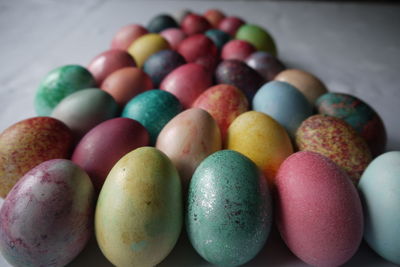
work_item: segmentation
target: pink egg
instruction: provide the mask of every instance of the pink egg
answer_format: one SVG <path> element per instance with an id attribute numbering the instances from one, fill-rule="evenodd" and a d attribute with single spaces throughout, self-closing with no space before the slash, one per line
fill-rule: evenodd
<path id="1" fill-rule="evenodd" d="M 220 23 L 219 22 L 218 29 L 223 31 L 231 35 L 231 36 L 235 36 L 236 32 L 245 22 L 241 19 L 237 17 L 232 16 L 224 18 Z"/>
<path id="2" fill-rule="evenodd" d="M 173 50 L 176 50 L 181 42 L 188 36 L 180 29 L 178 28 L 169 28 L 167 29 L 162 31 L 160 34 L 162 36 L 167 40 Z"/>
<path id="3" fill-rule="evenodd" d="M 363 216 L 361 202 L 356 189 L 345 172 L 331 160 L 315 152 L 303 151 L 294 154 L 287 158 L 281 165 L 276 178 L 276 207 L 278 228 L 283 239 L 292 252 L 307 264 L 315 266 L 340 266 L 349 260 L 356 252 L 361 242 L 363 233 Z"/>
<path id="4" fill-rule="evenodd" d="M 212 27 L 211 26 L 211 25 L 206 18 L 197 14 L 191 13 L 184 17 L 182 22 L 181 25 L 182 30 L 188 35 L 198 34 L 199 33 L 203 33 Z"/>
<path id="5" fill-rule="evenodd" d="M 136 39 L 145 34 L 148 33 L 148 30 L 142 26 L 137 24 L 130 24 L 120 28 L 113 38 L 111 44 L 111 49 L 116 49 L 127 50 L 129 47 Z"/>
<path id="6" fill-rule="evenodd" d="M 223 60 L 230 59 L 235 59 L 243 61 L 249 56 L 253 53 L 256 52 L 256 48 L 248 42 L 247 41 L 239 40 L 231 40 L 223 46 L 221 53 L 221 57 Z"/>

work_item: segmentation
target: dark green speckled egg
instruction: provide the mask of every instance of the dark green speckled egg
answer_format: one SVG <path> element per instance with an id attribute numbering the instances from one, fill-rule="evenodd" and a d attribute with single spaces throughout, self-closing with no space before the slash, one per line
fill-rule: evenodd
<path id="1" fill-rule="evenodd" d="M 192 178 L 189 188 L 186 219 L 186 226 L 189 238 L 196 251 L 205 259 L 211 263 L 222 266 L 238 266 L 251 260 L 263 247 L 269 234 L 272 220 L 272 206 L 270 193 L 265 179 L 252 161 L 240 153 L 230 150 L 223 150 L 215 153 L 206 158 L 196 170 Z"/>
<path id="2" fill-rule="evenodd" d="M 371 151 L 373 156 L 377 156 L 385 151 L 386 141 L 387 140 L 385 127 L 381 118 L 369 105 L 356 97 L 348 94 L 330 92 L 319 97 L 316 102 L 316 106 L 319 113 L 322 114 L 328 115 L 342 119 L 352 126 L 366 141 Z"/>

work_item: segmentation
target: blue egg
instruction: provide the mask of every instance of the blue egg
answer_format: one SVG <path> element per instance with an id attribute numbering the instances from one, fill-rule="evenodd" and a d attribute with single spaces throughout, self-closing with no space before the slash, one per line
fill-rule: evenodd
<path id="1" fill-rule="evenodd" d="M 206 30 L 205 35 L 210 38 L 217 47 L 220 51 L 224 45 L 230 40 L 231 40 L 231 36 L 227 33 L 217 29 L 211 29 L 207 31 Z"/>
<path id="2" fill-rule="evenodd" d="M 373 160 L 364 172 L 360 180 L 358 187 L 363 204 L 364 212 L 364 238 L 369 245 L 374 251 L 387 260 L 400 265 L 400 172 L 400 151 L 392 151 L 381 155 Z"/>
<path id="3" fill-rule="evenodd" d="M 289 135 L 293 138 L 297 129 L 303 120 L 312 115 L 312 107 L 301 92 L 291 85 L 285 82 L 276 81 L 272 81 L 263 85 L 257 92 L 252 100 L 253 110 L 265 113 L 273 118 L 281 124 L 288 131 Z"/>

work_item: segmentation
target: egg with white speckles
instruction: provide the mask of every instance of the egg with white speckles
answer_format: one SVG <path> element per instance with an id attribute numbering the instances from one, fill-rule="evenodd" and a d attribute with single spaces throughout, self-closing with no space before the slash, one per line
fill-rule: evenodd
<path id="1" fill-rule="evenodd" d="M 238 266 L 251 260 L 262 249 L 269 235 L 272 219 L 272 209 L 270 193 L 266 182 L 255 164 L 245 156 L 232 150 L 223 150 L 215 153 L 206 158 L 195 171 L 190 184 L 188 198 L 186 220 L 186 227 L 191 244 L 202 257 L 213 264 L 224 266 Z"/>

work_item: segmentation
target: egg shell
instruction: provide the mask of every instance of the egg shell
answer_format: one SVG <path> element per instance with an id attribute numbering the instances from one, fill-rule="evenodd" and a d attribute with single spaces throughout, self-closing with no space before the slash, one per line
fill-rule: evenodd
<path id="1" fill-rule="evenodd" d="M 151 79 L 155 88 L 158 88 L 162 80 L 171 72 L 178 67 L 186 63 L 186 60 L 178 52 L 171 50 L 163 50 L 154 54 L 147 59 L 144 64 L 143 69 Z"/>
<path id="2" fill-rule="evenodd" d="M 217 29 L 211 29 L 207 31 L 206 30 L 205 35 L 212 40 L 219 50 L 221 50 L 224 45 L 231 39 L 231 36 L 229 34 Z"/>
<path id="3" fill-rule="evenodd" d="M 109 75 L 104 81 L 101 86 L 101 89 L 105 91 L 111 95 L 114 99 L 120 108 L 123 108 L 125 104 L 135 96 L 143 92 L 154 88 L 153 83 L 151 79 L 144 71 L 139 68 L 131 67 L 127 67 L 118 70 Z"/>
<path id="4" fill-rule="evenodd" d="M 224 84 L 219 84 L 209 88 L 200 95 L 193 104 L 192 107 L 200 108 L 205 110 L 214 118 L 218 125 L 220 129 L 221 135 L 223 142 L 226 138 L 228 128 L 234 119 L 242 113 L 247 111 L 249 107 L 247 99 L 243 93 L 237 88 L 233 86 Z"/>
<path id="5" fill-rule="evenodd" d="M 76 142 L 86 134 L 87 132 L 100 123 L 106 120 L 117 116 L 118 112 L 118 106 L 117 104 L 110 94 L 102 90 L 95 88 L 91 88 L 82 90 L 70 95 L 62 100 L 56 108 L 52 112 L 51 116 L 65 123 L 71 130 Z"/>
<path id="6" fill-rule="evenodd" d="M 4 257 L 12 266 L 65 266 L 75 258 L 84 248 L 92 233 L 93 227 L 94 193 L 93 187 L 87 174 L 80 168 L 69 160 L 61 159 L 54 159 L 42 163 L 26 173 L 12 189 L 5 200 L 0 211 L 0 249 Z"/>
<path id="7" fill-rule="evenodd" d="M 137 67 L 141 68 L 148 57 L 157 52 L 166 49 L 170 49 L 170 46 L 167 40 L 163 38 L 160 34 L 154 33 L 149 33 L 141 36 L 137 39 L 129 46 L 128 51 L 135 60 Z"/>
<path id="8" fill-rule="evenodd" d="M 286 69 L 285 65 L 277 58 L 270 54 L 266 52 L 262 51 L 257 51 L 252 54 L 248 57 L 247 57 L 245 61 L 247 65 L 251 67 L 255 70 L 267 81 L 273 80 L 280 72 Z"/>
<path id="9" fill-rule="evenodd" d="M 365 141 L 351 126 L 341 119 L 325 115 L 318 114 L 310 117 L 303 121 L 296 133 L 296 143 L 299 149 L 302 150 L 317 152 L 329 158 L 346 171 L 349 175 L 354 183 L 357 183 L 362 173 L 368 165 L 371 160 L 371 154 Z"/>
<path id="10" fill-rule="evenodd" d="M 352 126 L 366 141 L 371 151 L 373 156 L 377 156 L 385 151 L 386 141 L 387 139 L 385 127 L 382 120 L 372 107 L 358 98 L 349 94 L 328 92 L 317 99 L 315 104 L 319 113 L 336 117 L 342 119 Z"/>
<path id="11" fill-rule="evenodd" d="M 364 238 L 369 245 L 374 251 L 387 260 L 400 266 L 400 228 L 398 223 L 400 219 L 400 151 L 392 151 L 381 155 L 373 160 L 368 166 L 361 178 L 358 187 L 364 210 L 364 221 L 365 225 Z"/>
<path id="12" fill-rule="evenodd" d="M 190 35 L 202 33 L 206 31 L 212 27 L 211 25 L 206 18 L 197 14 L 192 13 L 188 13 L 183 19 L 181 23 L 181 27 L 184 32 L 188 35 Z"/>
<path id="13" fill-rule="evenodd" d="M 286 82 L 292 85 L 302 92 L 311 104 L 313 105 L 318 97 L 326 93 L 327 89 L 323 82 L 311 73 L 302 70 L 296 69 L 288 69 L 279 73 L 274 79 L 280 81 Z"/>
<path id="14" fill-rule="evenodd" d="M 273 186 L 276 174 L 281 164 L 287 157 L 293 153 L 293 148 L 289 137 L 285 129 L 276 121 L 271 117 L 263 113 L 255 111 L 249 111 L 240 115 L 233 121 L 228 129 L 226 148 L 239 152 L 253 160 L 263 173 L 271 186 Z"/>
<path id="15" fill-rule="evenodd" d="M 229 17 L 225 17 L 220 23 L 219 22 L 218 29 L 223 31 L 231 35 L 231 36 L 235 36 L 235 35 L 237 31 L 245 22 L 240 18 L 232 16 L 227 16 Z"/>
<path id="16" fill-rule="evenodd" d="M 159 14 L 151 19 L 148 24 L 147 27 L 148 31 L 154 33 L 158 33 L 166 29 L 171 28 L 176 28 L 179 26 L 178 25 L 174 18 L 173 19 L 170 15 L 164 14 Z"/>
<path id="17" fill-rule="evenodd" d="M 39 164 L 50 159 L 59 158 L 68 158 L 72 147 L 72 134 L 69 128 L 62 122 L 53 118 L 47 117 L 35 117 L 18 122 L 2 132 L 0 136 L 0 196 L 4 198 L 19 179 L 28 171 Z"/>
<path id="18" fill-rule="evenodd" d="M 272 81 L 263 85 L 254 96 L 252 104 L 253 110 L 265 113 L 273 118 L 281 124 L 287 131 L 292 138 L 294 138 L 297 129 L 305 119 L 312 115 L 313 111 L 312 107 L 302 93 L 288 83 L 276 81 Z"/>
<path id="19" fill-rule="evenodd" d="M 253 45 L 246 41 L 240 40 L 231 40 L 224 45 L 221 52 L 221 58 L 224 60 L 231 59 L 235 59 L 243 61 L 249 56 L 256 51 L 255 47 Z"/>
<path id="20" fill-rule="evenodd" d="M 213 118 L 208 112 L 201 109 L 191 108 L 180 113 L 167 123 L 160 133 L 157 139 L 156 148 L 165 153 L 171 160 L 178 170 L 183 187 L 185 193 L 193 174 L 198 165 L 209 155 L 221 149 L 221 135 L 217 124 Z"/>
<path id="21" fill-rule="evenodd" d="M 155 144 L 158 135 L 164 126 L 174 117 L 182 111 L 182 107 L 179 101 L 175 96 L 168 92 L 160 90 L 150 90 L 136 96 L 127 103 L 122 112 L 122 117 L 125 117 L 133 119 L 137 121 L 145 127 L 150 136 L 150 144 Z"/>
<path id="22" fill-rule="evenodd" d="M 118 161 L 109 174 L 105 182 L 98 199 L 95 216 L 95 230 L 97 241 L 101 250 L 108 260 L 116 266 L 154 266 L 161 262 L 172 250 L 180 234 L 183 221 L 183 206 L 180 179 L 176 169 L 166 155 L 153 147 L 143 147 L 130 152 Z"/>
<path id="23" fill-rule="evenodd" d="M 127 50 L 132 43 L 138 38 L 143 35 L 148 33 L 148 30 L 142 26 L 137 24 L 129 24 L 119 29 L 115 35 L 114 36 L 111 43 L 111 49 L 116 49 Z"/>
<path id="24" fill-rule="evenodd" d="M 115 71 L 122 68 L 127 67 L 136 67 L 135 61 L 129 53 L 123 50 L 112 49 L 104 52 L 95 57 L 88 65 L 88 69 L 92 74 L 95 79 L 98 86 L 102 86 L 101 85 L 105 78 Z"/>
<path id="25" fill-rule="evenodd" d="M 225 17 L 225 15 L 221 10 L 215 9 L 208 9 L 203 15 L 211 25 L 214 28 L 216 28 L 219 24 Z"/>
<path id="26" fill-rule="evenodd" d="M 257 91 L 265 82 L 263 78 L 254 70 L 248 66 L 244 62 L 237 60 L 223 60 L 217 67 L 215 74 L 216 82 L 222 84 L 227 84 L 232 85 L 238 88 L 243 91 L 247 98 L 250 104 L 252 99 Z"/>
<path id="27" fill-rule="evenodd" d="M 213 264 L 221 266 L 237 266 L 245 263 L 252 259 L 263 247 L 268 237 L 272 221 L 272 208 L 270 195 L 266 181 L 256 166 L 251 160 L 239 153 L 229 150 L 223 150 L 215 153 L 206 158 L 196 170 L 191 181 L 187 203 L 188 209 L 186 216 L 186 227 L 191 244 L 202 257 Z"/>
<path id="28" fill-rule="evenodd" d="M 95 86 L 96 82 L 91 73 L 84 67 L 77 65 L 64 65 L 49 72 L 42 81 L 39 86 L 36 93 L 34 102 L 36 113 L 40 116 L 49 116 L 56 105 L 65 97 L 79 90 Z"/>
<path id="29" fill-rule="evenodd" d="M 141 124 L 134 120 L 127 118 L 114 118 L 101 123 L 89 131 L 81 140 L 76 147 L 72 155 L 72 161 L 84 169 L 91 179 L 91 180 L 98 194 L 109 172 L 119 159 L 126 154 L 139 147 L 148 145 L 149 141 L 149 135 L 146 129 Z"/>
<path id="30" fill-rule="evenodd" d="M 314 266 L 340 266 L 349 260 L 356 252 L 362 240 L 363 226 L 363 216 L 361 202 L 356 189 L 345 172 L 333 162 L 327 158 L 317 153 L 306 151 L 302 151 L 289 156 L 282 164 L 276 178 L 276 211 L 278 228 L 283 239 L 289 248 L 295 255 L 308 264 Z"/>
<path id="31" fill-rule="evenodd" d="M 191 62 L 196 63 L 203 66 L 210 71 L 214 71 L 215 67 L 218 62 L 218 50 L 216 46 L 210 38 L 203 34 L 195 34 L 190 36 L 182 41 L 179 45 L 177 51 L 184 57 L 187 62 Z"/>
<path id="32" fill-rule="evenodd" d="M 160 89 L 168 92 L 172 94 L 179 99 L 185 109 L 190 107 L 199 95 L 212 85 L 212 78 L 210 73 L 206 71 L 204 67 L 198 64 L 194 63 L 189 63 L 181 66 L 177 68 L 165 77 L 160 86 Z"/>
<path id="33" fill-rule="evenodd" d="M 277 49 L 274 41 L 272 37 L 266 30 L 261 27 L 257 25 L 249 24 L 244 24 L 236 31 L 235 38 L 240 40 L 244 40 L 250 43 L 258 50 L 267 52 L 275 56 L 277 55 Z"/>
<path id="34" fill-rule="evenodd" d="M 169 28 L 164 30 L 159 34 L 167 40 L 171 48 L 175 50 L 177 49 L 181 41 L 185 39 L 188 36 L 179 28 Z"/>

